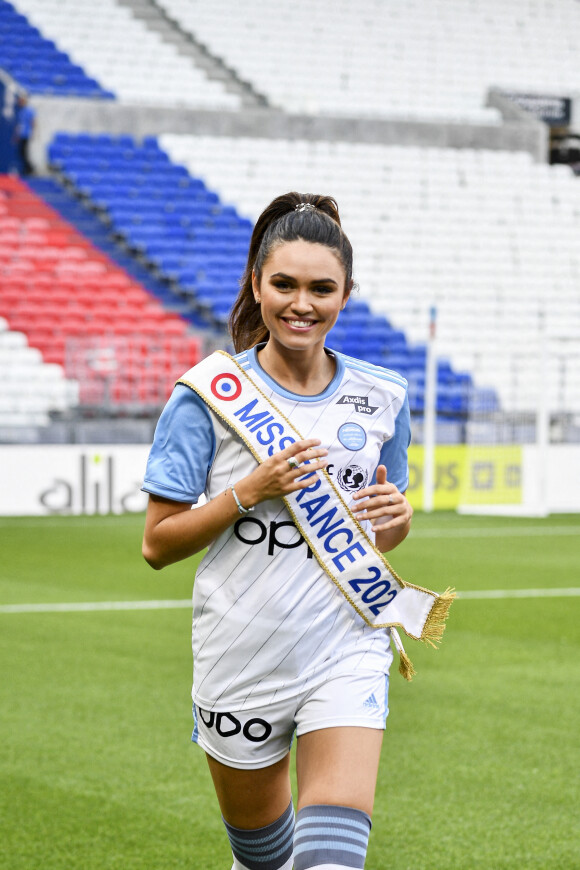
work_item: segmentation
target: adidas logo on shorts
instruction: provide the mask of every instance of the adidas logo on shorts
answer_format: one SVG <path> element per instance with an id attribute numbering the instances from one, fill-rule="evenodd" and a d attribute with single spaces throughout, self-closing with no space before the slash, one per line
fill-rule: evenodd
<path id="1" fill-rule="evenodd" d="M 366 700 L 363 705 L 364 708 L 375 710 L 379 710 L 379 705 L 373 692 Z"/>

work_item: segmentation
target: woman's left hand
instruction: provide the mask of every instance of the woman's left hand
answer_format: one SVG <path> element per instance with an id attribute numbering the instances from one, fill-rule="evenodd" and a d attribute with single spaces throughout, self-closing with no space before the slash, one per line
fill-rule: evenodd
<path id="1" fill-rule="evenodd" d="M 358 521 L 371 521 L 372 532 L 378 533 L 396 529 L 404 532 L 400 540 L 404 538 L 408 532 L 413 510 L 405 495 L 399 491 L 395 485 L 387 481 L 387 468 L 383 465 L 379 465 L 376 474 L 376 483 L 357 492 L 353 498 L 357 503 L 350 509 Z"/>

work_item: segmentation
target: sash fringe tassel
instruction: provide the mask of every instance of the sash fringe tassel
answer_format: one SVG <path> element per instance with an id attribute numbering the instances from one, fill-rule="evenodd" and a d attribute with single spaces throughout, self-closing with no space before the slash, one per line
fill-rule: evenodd
<path id="1" fill-rule="evenodd" d="M 421 638 L 423 642 L 436 649 L 438 644 L 442 639 L 446 620 L 452 603 L 456 596 L 455 590 L 449 587 L 438 597 L 427 618 Z M 399 656 L 399 672 L 407 681 L 411 681 L 416 672 L 411 660 L 405 651 L 399 635 L 395 628 L 391 628 L 391 636 Z"/>
<path id="2" fill-rule="evenodd" d="M 416 672 L 412 663 L 405 651 L 402 648 L 399 652 L 399 672 L 407 681 L 411 681 Z"/>
<path id="3" fill-rule="evenodd" d="M 446 619 L 447 619 L 451 605 L 456 596 L 455 588 L 448 587 L 445 592 L 438 596 L 427 618 L 421 637 L 422 641 L 434 648 L 441 642 L 445 628 Z"/>

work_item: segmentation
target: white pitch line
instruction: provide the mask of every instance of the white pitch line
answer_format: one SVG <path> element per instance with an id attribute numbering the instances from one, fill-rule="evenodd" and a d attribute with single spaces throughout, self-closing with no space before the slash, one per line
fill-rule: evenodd
<path id="1" fill-rule="evenodd" d="M 191 599 L 183 600 L 154 600 L 132 601 L 113 601 L 66 603 L 40 603 L 0 605 L 0 613 L 34 613 L 67 612 L 121 611 L 144 610 L 175 609 L 192 608 L 192 603 Z"/>
<path id="2" fill-rule="evenodd" d="M 65 514 L 56 516 L 50 515 L 40 515 L 25 517 L 0 516 L 0 527 L 21 529 L 22 528 L 59 528 L 68 530 L 72 528 L 83 530 L 89 527 L 109 526 L 117 529 L 121 523 L 132 525 L 135 521 L 135 514 L 75 515 Z M 144 525 L 144 514 L 142 522 Z"/>
<path id="3" fill-rule="evenodd" d="M 190 599 L 178 600 L 113 601 L 68 603 L 32 603 L 0 605 L 0 614 L 21 613 L 82 612 L 151 610 L 170 609 L 189 609 L 193 606 Z M 562 588 L 466 591 L 457 593 L 457 599 L 483 600 L 488 599 L 564 597 L 580 597 L 580 588 L 566 587 Z"/>
<path id="4" fill-rule="evenodd" d="M 551 588 L 500 590 L 486 590 L 457 592 L 457 599 L 474 599 L 478 600 L 487 599 L 516 598 L 535 598 L 558 597 L 576 597 L 580 596 L 580 588 L 568 587 L 564 588 Z"/>
<path id="5" fill-rule="evenodd" d="M 492 537 L 510 537 L 569 536 L 577 536 L 580 541 L 580 522 L 578 526 L 542 526 L 538 525 L 488 528 L 484 527 L 472 528 L 452 528 L 446 529 L 412 528 L 408 538 L 427 538 Z"/>

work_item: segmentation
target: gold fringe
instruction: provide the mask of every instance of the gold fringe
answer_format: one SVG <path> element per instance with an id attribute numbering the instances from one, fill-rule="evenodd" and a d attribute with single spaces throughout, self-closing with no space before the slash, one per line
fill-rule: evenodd
<path id="1" fill-rule="evenodd" d="M 402 648 L 399 652 L 400 659 L 399 666 L 399 672 L 407 681 L 411 681 L 416 672 L 414 667 L 411 661 L 405 651 Z"/>
<path id="2" fill-rule="evenodd" d="M 445 623 L 448 616 L 451 605 L 456 596 L 455 589 L 448 587 L 445 592 L 438 596 L 428 616 L 421 636 L 421 640 L 436 649 L 438 642 L 441 642 L 445 628 Z"/>

